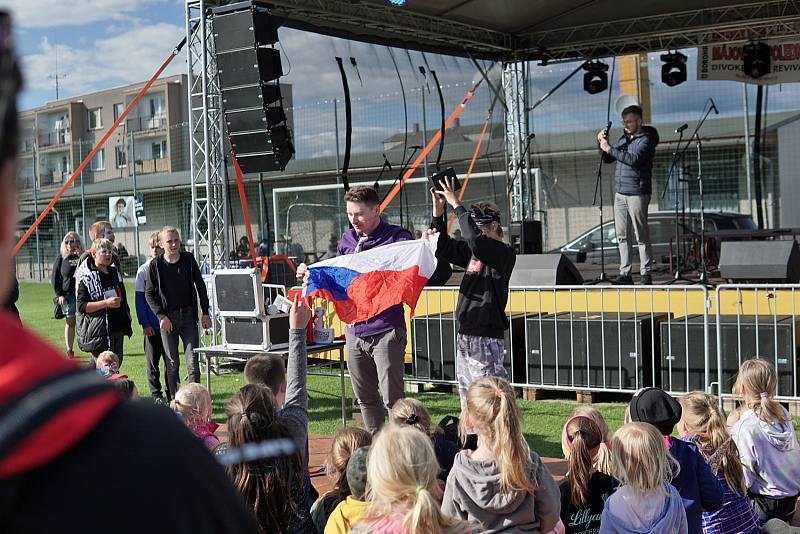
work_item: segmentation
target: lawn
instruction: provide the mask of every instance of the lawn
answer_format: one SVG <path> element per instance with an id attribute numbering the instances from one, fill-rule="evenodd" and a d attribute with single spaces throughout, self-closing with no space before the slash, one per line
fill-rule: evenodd
<path id="1" fill-rule="evenodd" d="M 578 402 L 559 400 L 530 401 L 519 399 L 518 403 L 524 415 L 525 436 L 533 449 L 543 456 L 552 457 L 561 457 L 560 437 L 562 426 Z M 52 343 L 59 351 L 63 350 L 63 322 L 52 318 L 52 288 L 46 283 L 21 283 L 18 306 L 24 324 Z M 308 376 L 310 434 L 331 435 L 340 427 L 340 402 L 338 377 Z M 125 340 L 125 351 L 122 371 L 135 381 L 143 397 L 150 397 L 147 386 L 142 332 L 135 318 L 135 310 L 131 302 L 131 311 L 134 316 L 134 336 Z M 229 372 L 212 378 L 213 389 L 214 419 L 219 422 L 225 421 L 225 403 L 243 383 L 242 372 Z M 425 392 L 408 394 L 421 400 L 428 408 L 436 421 L 447 415 L 457 415 L 459 411 L 459 398 L 454 394 Z M 624 412 L 624 403 L 597 403 L 596 407 L 602 412 L 612 431 L 621 426 Z M 348 396 L 348 406 L 352 405 L 349 380 L 346 385 Z M 127 284 L 127 290 L 132 299 L 134 292 L 132 284 Z M 185 362 L 181 362 L 183 372 Z"/>

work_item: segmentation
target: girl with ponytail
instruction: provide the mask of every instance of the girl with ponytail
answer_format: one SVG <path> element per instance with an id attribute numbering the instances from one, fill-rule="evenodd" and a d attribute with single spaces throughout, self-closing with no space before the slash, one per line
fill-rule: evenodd
<path id="1" fill-rule="evenodd" d="M 748 494 L 762 524 L 773 517 L 788 522 L 793 515 L 797 498 L 800 493 L 800 448 L 789 413 L 775 399 L 777 379 L 775 369 L 769 361 L 759 358 L 743 361 L 732 391 L 742 399 L 741 414 L 731 429 L 731 435 L 738 449 L 741 462 L 744 468 L 744 479 Z"/>
<path id="2" fill-rule="evenodd" d="M 447 480 L 442 509 L 447 515 L 482 523 L 486 532 L 515 531 L 546 533 L 556 530 L 561 533 L 559 490 L 552 476 L 537 454 L 531 451 L 523 435 L 521 414 L 516 404 L 514 391 L 506 380 L 495 377 L 483 377 L 472 383 L 467 391 L 464 413 L 461 422 L 461 432 L 473 431 L 478 436 L 478 448 L 474 451 L 466 449 L 459 452 Z"/>
<path id="3" fill-rule="evenodd" d="M 593 419 L 582 415 L 574 415 L 567 420 L 562 433 L 562 449 L 568 462 L 568 472 L 559 485 L 561 492 L 561 519 L 567 534 L 588 534 L 598 532 L 600 527 L 600 519 L 606 500 L 613 491 L 616 484 L 612 477 L 598 471 L 593 467 L 604 438 L 603 433 Z"/>
<path id="4" fill-rule="evenodd" d="M 610 442 L 608 425 L 600 411 L 590 404 L 584 404 L 575 408 L 570 417 L 581 416 L 589 418 L 596 424 L 602 435 L 602 441 L 598 448 L 597 453 L 594 455 L 593 466 L 596 470 L 607 475 L 612 476 Z"/>
<path id="5" fill-rule="evenodd" d="M 389 423 L 382 428 L 372 442 L 367 460 L 367 507 L 362 519 L 351 532 L 355 534 L 460 534 L 477 532 L 468 523 L 443 515 L 437 498 L 441 493 L 436 477 L 439 470 L 439 465 L 430 439 L 416 428 Z"/>
<path id="6" fill-rule="evenodd" d="M 723 491 L 723 507 L 716 512 L 702 512 L 702 525 L 704 533 L 757 534 L 760 530 L 757 517 L 747 498 L 743 469 L 739 457 L 738 449 L 729 434 L 722 414 L 719 410 L 717 397 L 700 391 L 694 391 L 678 399 L 682 408 L 682 416 L 676 427 L 684 441 L 694 443 L 718 480 Z"/>

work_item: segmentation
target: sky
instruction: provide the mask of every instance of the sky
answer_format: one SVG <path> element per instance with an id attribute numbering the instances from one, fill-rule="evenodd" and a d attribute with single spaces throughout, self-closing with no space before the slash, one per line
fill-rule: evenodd
<path id="1" fill-rule="evenodd" d="M 185 2 L 178 0 L 0 0 L 0 7 L 12 12 L 25 81 L 19 109 L 28 109 L 56 99 L 56 79 L 58 75 L 60 98 L 147 80 L 185 34 Z M 344 56 L 354 103 L 353 151 L 381 150 L 381 140 L 405 129 L 404 114 L 399 82 L 392 61 L 393 54 L 407 93 L 409 124 L 422 121 L 422 91 L 426 96 L 427 126 L 431 130 L 440 118 L 436 93 L 430 89 L 432 80 L 419 74 L 418 66 L 436 70 L 444 87 L 447 115 L 459 103 L 470 84 L 479 78 L 479 73 L 468 59 L 410 52 L 281 28 L 280 45 L 285 75 L 280 81 L 292 84 L 295 113 L 295 138 L 306 145 L 305 156 L 334 154 L 332 98 L 342 99 L 341 79 L 334 56 Z M 742 84 L 731 82 L 695 81 L 696 51 L 687 49 L 689 81 L 671 89 L 660 82 L 660 61 L 657 53 L 650 53 L 650 81 L 654 121 L 697 121 L 708 96 L 713 96 L 722 115 L 742 115 Z M 532 114 L 531 121 L 536 133 L 585 130 L 588 125 L 600 129 L 605 123 L 608 92 L 590 96 L 582 90 L 582 73 L 577 74 Z M 531 102 L 535 101 L 577 66 L 572 63 L 545 66 L 532 65 Z M 798 83 L 770 88 L 769 111 L 798 109 Z M 492 94 L 485 83 L 462 116 L 462 123 L 480 123 L 484 119 Z M 183 52 L 167 68 L 166 75 L 187 72 Z M 750 89 L 749 106 L 753 113 L 755 89 Z M 493 69 L 491 79 L 497 87 L 499 69 Z M 357 58 L 358 71 L 349 64 L 348 57 Z M 495 120 L 503 120 L 498 108 Z"/>

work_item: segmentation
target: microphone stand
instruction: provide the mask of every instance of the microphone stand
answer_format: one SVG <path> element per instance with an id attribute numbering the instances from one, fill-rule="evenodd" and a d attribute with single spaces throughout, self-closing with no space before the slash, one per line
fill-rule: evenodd
<path id="1" fill-rule="evenodd" d="M 610 281 L 605 271 L 604 234 L 604 224 L 602 180 L 602 168 L 604 160 L 605 152 L 600 149 L 600 155 L 597 172 L 593 203 L 593 205 L 598 205 L 599 199 L 599 212 L 600 224 L 599 228 L 600 234 L 600 247 L 601 271 L 597 278 L 584 283 L 586 285 L 593 285 L 603 283 L 609 283 Z M 609 121 L 604 131 L 604 136 L 607 142 L 611 124 Z"/>
<path id="2" fill-rule="evenodd" d="M 698 282 L 704 285 L 708 285 L 707 260 L 705 250 L 705 236 L 704 213 L 704 196 L 702 168 L 701 149 L 701 139 L 696 132 L 693 137 L 696 141 L 696 153 L 698 169 L 697 178 L 699 187 L 700 207 L 700 265 Z"/>
<path id="3" fill-rule="evenodd" d="M 676 146 L 668 174 L 668 179 L 663 189 L 661 197 L 664 198 L 669 186 L 670 178 L 674 178 L 674 191 L 675 213 L 674 217 L 675 237 L 675 272 L 673 278 L 669 283 L 670 284 L 680 281 L 689 281 L 688 278 L 683 277 L 681 265 L 681 242 L 682 234 L 680 226 L 680 206 L 679 202 L 680 186 L 680 182 L 686 181 L 679 176 L 674 175 L 676 165 L 679 160 L 682 162 L 685 151 L 680 151 L 680 146 L 683 139 L 684 128 L 679 130 L 679 139 Z M 683 162 L 681 164 L 681 175 L 683 168 Z"/>

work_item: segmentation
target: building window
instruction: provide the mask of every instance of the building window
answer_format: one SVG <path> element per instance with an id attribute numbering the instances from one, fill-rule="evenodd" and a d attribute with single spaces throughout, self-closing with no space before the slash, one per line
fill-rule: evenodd
<path id="1" fill-rule="evenodd" d="M 152 143 L 152 159 L 161 159 L 166 157 L 166 140 L 161 140 L 163 141 Z"/>
<path id="2" fill-rule="evenodd" d="M 165 113 L 164 110 L 164 104 L 165 104 L 163 95 L 161 96 L 152 97 L 149 99 L 150 115 L 152 117 L 163 117 Z"/>
<path id="3" fill-rule="evenodd" d="M 89 130 L 98 129 L 102 128 L 102 108 L 94 108 L 89 110 L 88 115 Z"/>
<path id="4" fill-rule="evenodd" d="M 100 148 L 90 162 L 89 166 L 90 170 L 96 171 L 105 170 L 104 149 Z"/>
<path id="5" fill-rule="evenodd" d="M 119 145 L 115 149 L 115 159 L 116 167 L 119 168 L 126 167 L 127 161 L 127 155 L 125 150 L 123 146 Z"/>
<path id="6" fill-rule="evenodd" d="M 124 103 L 116 103 L 113 105 L 114 121 L 116 122 L 122 114 L 125 108 Z"/>

